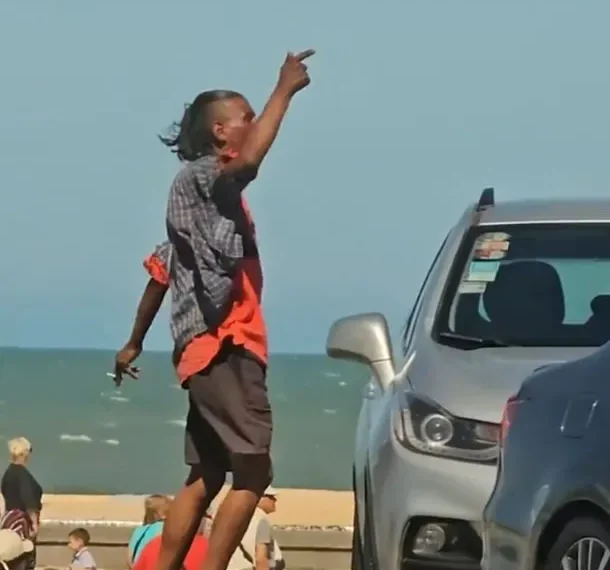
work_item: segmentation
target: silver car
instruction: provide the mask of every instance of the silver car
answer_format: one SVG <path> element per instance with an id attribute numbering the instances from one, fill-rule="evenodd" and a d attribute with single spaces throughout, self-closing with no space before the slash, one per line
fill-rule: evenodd
<path id="1" fill-rule="evenodd" d="M 522 201 L 495 203 L 492 189 L 487 189 L 448 233 L 428 271 L 407 322 L 400 356 L 394 357 L 385 318 L 379 314 L 356 315 L 336 321 L 329 332 L 326 351 L 330 356 L 365 363 L 373 374 L 363 393 L 363 403 L 358 421 L 353 476 L 355 504 L 353 567 L 385 570 L 403 568 L 478 570 L 482 554 L 481 517 L 496 480 L 500 424 L 504 405 L 526 377 L 539 367 L 580 357 L 607 340 L 606 311 L 610 285 L 610 201 Z"/>
<path id="2" fill-rule="evenodd" d="M 601 570 L 610 567 L 610 463 L 608 453 L 610 445 L 610 343 L 590 355 L 562 365 L 544 368 L 531 376 L 506 406 L 500 466 L 495 490 L 485 510 L 484 519 L 485 554 L 482 565 L 488 570 Z M 604 322 L 597 323 L 610 337 L 610 295 L 605 295 L 594 302 L 605 306 Z M 606 274 L 607 286 L 610 291 L 610 250 L 596 260 Z"/>

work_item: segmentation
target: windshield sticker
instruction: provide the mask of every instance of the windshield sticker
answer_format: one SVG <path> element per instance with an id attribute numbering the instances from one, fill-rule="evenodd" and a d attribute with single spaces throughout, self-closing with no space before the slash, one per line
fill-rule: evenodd
<path id="1" fill-rule="evenodd" d="M 480 260 L 499 260 L 503 259 L 506 255 L 508 251 L 502 250 L 498 250 L 481 248 L 474 251 L 474 258 Z"/>
<path id="2" fill-rule="evenodd" d="M 458 294 L 482 294 L 486 290 L 487 282 L 464 281 L 460 284 L 458 288 Z"/>
<path id="3" fill-rule="evenodd" d="M 495 279 L 500 266 L 500 261 L 475 261 L 477 260 L 471 262 L 466 279 L 466 281 L 473 282 L 493 282 Z"/>
<path id="4" fill-rule="evenodd" d="M 509 234 L 502 232 L 491 232 L 480 235 L 479 240 L 486 241 L 505 241 L 509 240 L 511 236 Z"/>
<path id="5" fill-rule="evenodd" d="M 474 247 L 473 258 L 480 260 L 499 260 L 504 258 L 508 251 L 510 244 L 508 240 L 508 234 L 501 233 L 492 233 L 484 234 L 476 240 Z"/>
<path id="6" fill-rule="evenodd" d="M 509 247 L 509 241 L 489 240 L 482 240 L 475 243 L 475 249 L 499 251 L 508 251 Z"/>

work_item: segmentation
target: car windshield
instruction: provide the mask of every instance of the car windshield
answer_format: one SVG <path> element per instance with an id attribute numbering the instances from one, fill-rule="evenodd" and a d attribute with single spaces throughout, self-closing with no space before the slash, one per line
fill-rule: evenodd
<path id="1" fill-rule="evenodd" d="M 445 299 L 439 314 L 436 330 L 440 342 L 470 344 L 474 349 L 478 346 L 599 346 L 610 339 L 610 225 L 565 224 L 561 225 L 512 225 L 473 228 L 456 260 Z"/>

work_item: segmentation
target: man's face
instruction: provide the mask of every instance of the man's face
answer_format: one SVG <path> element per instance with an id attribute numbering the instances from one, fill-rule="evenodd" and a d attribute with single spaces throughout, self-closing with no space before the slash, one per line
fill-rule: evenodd
<path id="1" fill-rule="evenodd" d="M 213 131 L 216 138 L 224 144 L 223 150 L 239 153 L 250 131 L 255 117 L 255 113 L 247 100 L 241 97 L 240 96 L 215 103 Z"/>

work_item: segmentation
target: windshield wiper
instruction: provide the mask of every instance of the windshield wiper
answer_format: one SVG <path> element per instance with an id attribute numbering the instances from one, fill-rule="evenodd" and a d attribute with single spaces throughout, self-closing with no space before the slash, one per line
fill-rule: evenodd
<path id="1" fill-rule="evenodd" d="M 443 339 L 452 340 L 468 345 L 473 348 L 481 348 L 504 347 L 509 346 L 507 343 L 497 339 L 491 338 L 481 338 L 457 333 L 449 331 L 438 332 L 438 336 Z"/>

